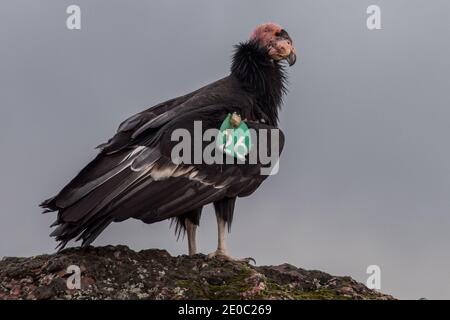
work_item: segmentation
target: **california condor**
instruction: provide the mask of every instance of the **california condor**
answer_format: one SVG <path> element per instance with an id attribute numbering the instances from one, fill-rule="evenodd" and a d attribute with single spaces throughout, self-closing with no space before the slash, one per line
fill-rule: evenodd
<path id="1" fill-rule="evenodd" d="M 209 256 L 219 255 L 229 257 L 225 245 L 225 228 L 230 229 L 237 197 L 247 196 L 253 193 L 267 176 L 260 173 L 263 163 L 207 164 L 203 161 L 199 163 L 174 163 L 171 153 L 174 143 L 170 136 L 176 129 L 183 128 L 192 133 L 194 121 L 201 121 L 203 132 L 210 128 L 219 128 L 226 118 L 231 115 L 230 122 L 234 128 L 243 122 L 253 130 L 268 129 L 278 129 L 278 115 L 283 95 L 286 90 L 284 60 L 291 66 L 296 62 L 296 53 L 291 39 L 287 32 L 275 23 L 267 23 L 258 26 L 251 35 L 249 40 L 235 46 L 230 75 L 188 94 L 166 101 L 130 117 L 120 125 L 115 135 L 107 142 L 99 146 L 101 152 L 87 166 L 54 197 L 43 202 L 44 212 L 57 211 L 57 219 L 52 225 L 55 229 L 51 234 L 59 243 L 59 249 L 64 248 L 70 240 L 82 240 L 83 247 L 89 244 L 111 223 L 134 218 L 148 224 L 172 218 L 176 222 L 178 234 L 186 231 L 188 239 L 189 255 L 196 254 L 196 230 L 204 206 L 213 202 L 218 222 L 218 249 Z M 284 143 L 284 135 L 279 135 L 280 153 Z"/>

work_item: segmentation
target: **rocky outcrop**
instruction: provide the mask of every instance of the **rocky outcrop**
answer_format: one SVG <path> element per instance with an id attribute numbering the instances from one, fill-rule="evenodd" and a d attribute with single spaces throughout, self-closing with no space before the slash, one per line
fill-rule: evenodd
<path id="1" fill-rule="evenodd" d="M 109 246 L 105 247 L 71 248 L 56 254 L 38 256 L 27 258 L 3 258 L 0 262 L 0 299 L 393 299 L 393 297 L 371 290 L 349 277 L 335 277 L 320 271 L 307 271 L 288 264 L 276 266 L 253 266 L 244 262 L 230 262 L 219 257 L 210 259 L 203 255 L 172 257 L 167 251 L 154 249 L 136 252 L 124 246 Z"/>

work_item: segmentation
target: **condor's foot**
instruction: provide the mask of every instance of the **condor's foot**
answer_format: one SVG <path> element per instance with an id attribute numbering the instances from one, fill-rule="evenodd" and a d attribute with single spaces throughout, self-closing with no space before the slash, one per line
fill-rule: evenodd
<path id="1" fill-rule="evenodd" d="M 249 262 L 253 262 L 253 264 L 256 264 L 255 258 L 249 257 L 241 259 L 231 257 L 226 251 L 220 250 L 216 250 L 216 251 L 209 254 L 207 256 L 208 259 L 212 259 L 214 258 L 221 259 L 225 261 L 238 262 L 243 262 L 249 264 L 251 263 Z"/>

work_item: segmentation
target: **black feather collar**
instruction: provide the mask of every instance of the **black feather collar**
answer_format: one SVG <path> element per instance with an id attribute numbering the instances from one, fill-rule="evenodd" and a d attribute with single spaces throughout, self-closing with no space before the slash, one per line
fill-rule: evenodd
<path id="1" fill-rule="evenodd" d="M 231 73 L 244 84 L 245 89 L 254 94 L 256 98 L 256 103 L 253 112 L 255 116 L 263 118 L 271 125 L 277 125 L 278 121 L 278 112 L 281 105 L 283 95 L 286 91 L 286 77 L 284 67 L 279 63 L 271 59 L 267 54 L 266 50 L 253 41 L 238 44 L 235 48 L 232 62 Z"/>

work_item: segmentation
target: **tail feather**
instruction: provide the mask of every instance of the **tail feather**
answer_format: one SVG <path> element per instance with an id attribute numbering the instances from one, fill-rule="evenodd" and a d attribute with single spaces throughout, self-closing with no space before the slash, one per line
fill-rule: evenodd
<path id="1" fill-rule="evenodd" d="M 130 186 L 139 174 L 138 172 L 133 172 L 130 168 L 131 163 L 139 154 L 143 147 L 136 147 L 135 149 L 127 150 L 110 155 L 104 155 L 101 153 L 90 163 L 56 196 L 43 201 L 40 205 L 44 210 L 43 213 L 58 211 L 57 219 L 51 226 L 56 227 L 50 235 L 60 242 L 57 249 L 62 250 L 70 240 L 77 238 L 83 240 L 83 245 L 87 245 L 93 241 L 113 220 L 107 213 L 108 206 L 115 196 Z"/>

